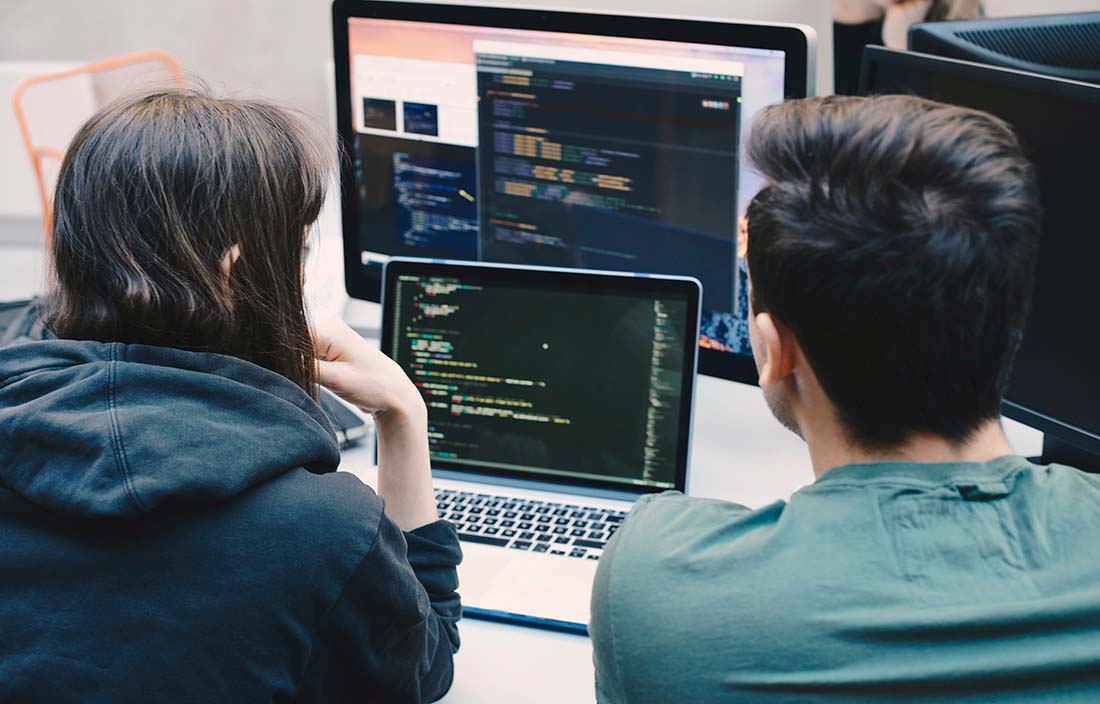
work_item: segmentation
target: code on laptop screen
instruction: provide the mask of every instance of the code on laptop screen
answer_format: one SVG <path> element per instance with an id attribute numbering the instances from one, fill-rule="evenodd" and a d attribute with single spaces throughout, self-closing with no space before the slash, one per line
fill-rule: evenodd
<path id="1" fill-rule="evenodd" d="M 673 487 L 685 433 L 682 426 L 685 410 L 684 365 L 693 363 L 689 316 L 693 314 L 687 297 L 656 298 L 649 292 L 579 290 L 575 285 L 510 284 L 470 277 L 399 275 L 389 304 L 394 312 L 388 352 L 403 368 L 424 396 L 428 409 L 431 458 L 491 469 L 512 470 L 564 479 L 573 476 L 632 486 Z"/>

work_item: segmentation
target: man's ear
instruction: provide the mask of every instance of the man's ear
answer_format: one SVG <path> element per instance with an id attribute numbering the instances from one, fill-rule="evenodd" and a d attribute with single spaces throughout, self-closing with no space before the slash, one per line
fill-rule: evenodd
<path id="1" fill-rule="evenodd" d="M 773 318 L 768 312 L 756 314 L 754 321 L 766 354 L 762 363 L 759 367 L 759 382 L 762 387 L 777 383 L 793 373 L 797 356 L 796 351 L 797 342 L 789 328 Z"/>
<path id="2" fill-rule="evenodd" d="M 235 244 L 227 250 L 220 264 L 221 273 L 224 281 L 228 281 L 232 267 L 241 255 L 241 248 L 239 244 Z"/>

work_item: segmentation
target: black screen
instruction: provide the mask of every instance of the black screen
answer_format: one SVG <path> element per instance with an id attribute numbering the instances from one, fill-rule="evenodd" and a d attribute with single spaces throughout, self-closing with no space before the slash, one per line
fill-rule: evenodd
<path id="1" fill-rule="evenodd" d="M 696 312 L 687 295 L 656 297 L 651 293 L 626 290 L 588 290 L 574 283 L 515 283 L 464 273 L 459 275 L 398 274 L 387 297 L 391 315 L 385 351 L 402 366 L 423 394 L 428 408 L 432 460 L 562 479 L 577 478 L 633 487 L 673 488 L 685 454 L 686 426 L 690 390 L 683 387 L 694 362 L 692 333 Z"/>
<path id="2" fill-rule="evenodd" d="M 1096 275 L 1100 257 L 1100 222 L 1095 211 L 1100 190 L 1100 88 L 1076 87 L 1072 91 L 1058 90 L 1056 82 L 1036 79 L 1011 83 L 1012 74 L 990 69 L 961 70 L 957 64 L 924 59 L 918 63 L 886 62 L 873 64 L 869 92 L 912 94 L 993 113 L 1013 126 L 1036 169 L 1041 193 L 1043 232 L 1032 308 L 1006 400 L 1028 411 L 1053 419 L 1062 428 L 1043 427 L 1073 441 L 1088 436 L 1100 439 L 1100 377 L 1096 361 L 1100 358 L 1100 276 Z"/>

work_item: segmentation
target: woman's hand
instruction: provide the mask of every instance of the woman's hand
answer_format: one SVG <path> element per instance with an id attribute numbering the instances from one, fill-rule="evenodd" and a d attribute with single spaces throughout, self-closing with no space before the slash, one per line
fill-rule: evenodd
<path id="1" fill-rule="evenodd" d="M 405 532 L 438 520 L 432 483 L 427 432 L 427 411 L 420 393 L 398 364 L 369 344 L 342 321 L 332 320 L 317 324 L 313 331 L 320 383 L 375 418 L 379 470 L 377 491 L 386 501 L 385 514 Z"/>
<path id="2" fill-rule="evenodd" d="M 932 4 L 932 0 L 894 0 L 885 9 L 883 29 L 883 42 L 887 47 L 905 50 L 907 46 L 909 29 L 915 24 L 925 21 Z"/>
<path id="3" fill-rule="evenodd" d="M 883 15 L 883 5 L 886 0 L 833 0 L 833 20 L 839 24 L 857 25 L 881 19 Z"/>
<path id="4" fill-rule="evenodd" d="M 334 319 L 317 323 L 313 329 L 314 346 L 317 357 L 318 381 L 345 400 L 377 418 L 391 412 L 404 413 L 424 411 L 424 404 L 419 392 L 398 364 L 365 341 L 344 322 Z"/>

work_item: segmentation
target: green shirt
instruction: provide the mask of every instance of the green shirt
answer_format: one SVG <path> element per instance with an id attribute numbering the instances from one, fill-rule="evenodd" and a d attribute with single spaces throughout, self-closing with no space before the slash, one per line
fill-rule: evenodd
<path id="1" fill-rule="evenodd" d="M 692 498 L 671 492 L 640 499 L 601 559 L 594 589 L 591 626 L 599 701 L 603 702 L 757 702 L 918 700 L 1100 702 L 1100 477 L 1057 465 L 1042 467 L 1013 456 L 985 463 L 851 465 L 832 469 L 785 501 L 754 510 L 727 502 Z"/>

